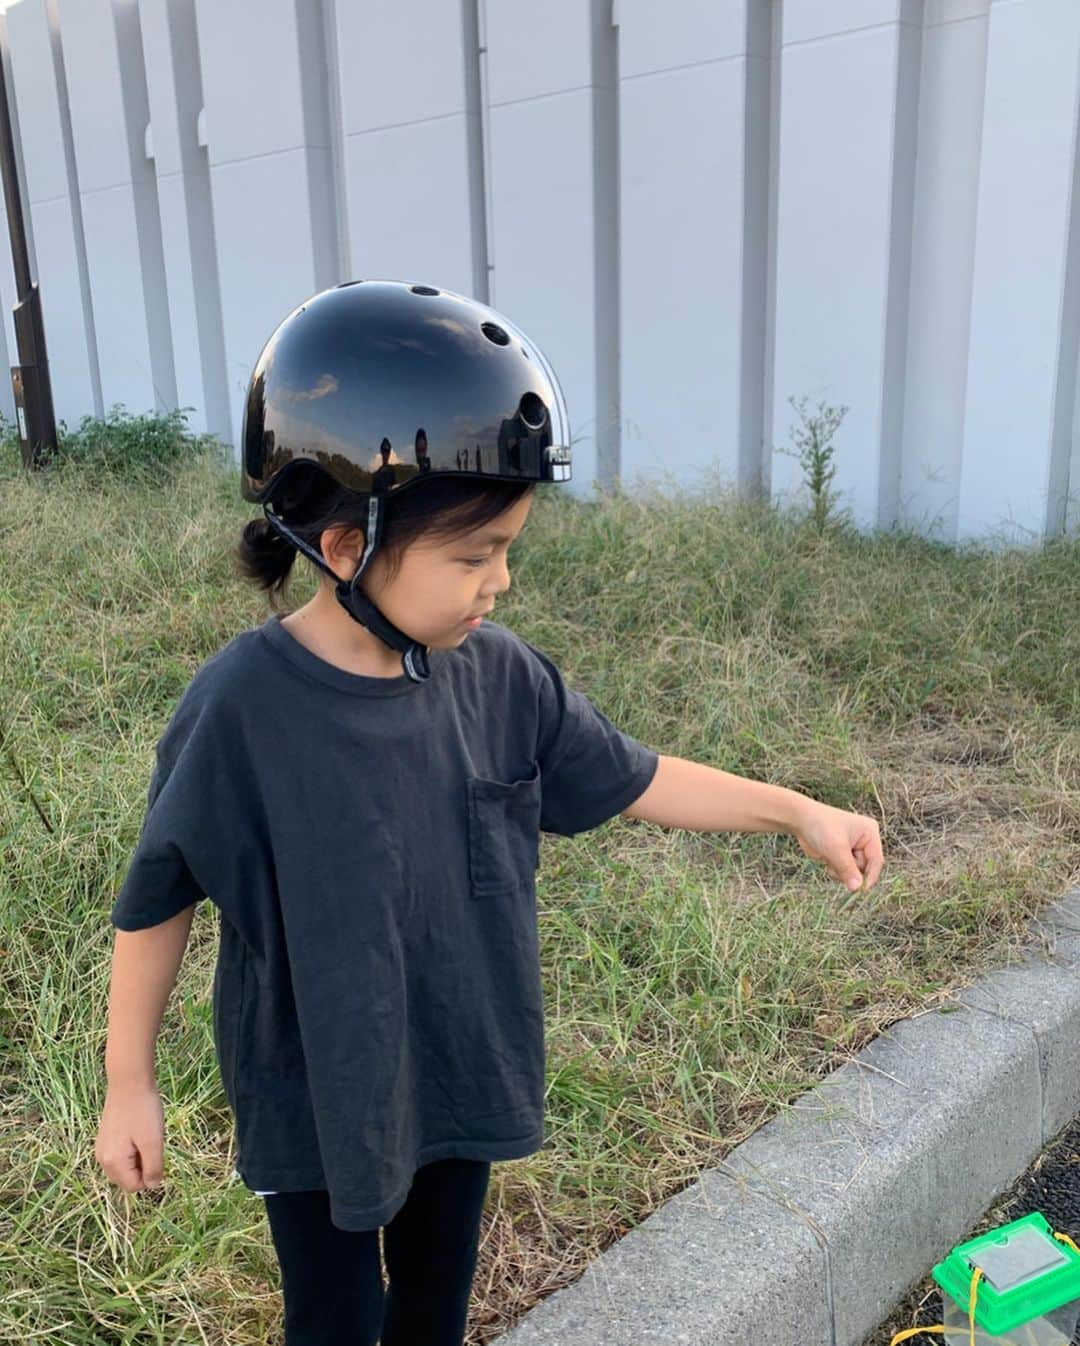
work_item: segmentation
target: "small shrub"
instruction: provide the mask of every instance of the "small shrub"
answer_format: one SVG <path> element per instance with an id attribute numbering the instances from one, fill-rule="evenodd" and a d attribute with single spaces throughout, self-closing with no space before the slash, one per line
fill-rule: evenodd
<path id="1" fill-rule="evenodd" d="M 187 417 L 192 407 L 136 415 L 126 411 L 121 403 L 115 403 L 105 417 L 83 416 L 77 429 L 72 431 L 62 419 L 57 422 L 57 452 L 44 460 L 39 471 L 59 474 L 68 470 L 89 471 L 98 476 L 114 476 L 130 482 L 142 477 L 159 478 L 196 455 L 215 454 L 224 462 L 228 448 L 212 435 L 195 435 L 187 429 Z M 6 475 L 21 464 L 21 449 L 16 425 L 0 412 L 0 435 Z"/>
<path id="2" fill-rule="evenodd" d="M 812 518 L 815 529 L 822 533 L 829 522 L 830 509 L 838 495 L 827 488 L 835 473 L 835 466 L 831 462 L 834 450 L 830 442 L 848 410 L 847 406 L 831 407 L 820 401 L 816 415 L 807 415 L 807 397 L 796 400 L 790 396 L 788 400 L 799 415 L 802 425 L 791 433 L 797 450 L 778 448 L 779 452 L 799 459 L 812 500 Z"/>

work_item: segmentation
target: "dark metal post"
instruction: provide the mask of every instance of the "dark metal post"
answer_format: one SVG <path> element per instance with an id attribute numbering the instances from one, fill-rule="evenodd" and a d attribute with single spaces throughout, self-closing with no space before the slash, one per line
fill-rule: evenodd
<path id="1" fill-rule="evenodd" d="M 13 314 L 20 364 L 11 367 L 12 384 L 24 467 L 32 469 L 41 465 L 47 452 L 54 452 L 58 449 L 40 300 L 37 284 L 31 282 L 3 60 L 0 56 L 0 162 L 18 298 Z"/>

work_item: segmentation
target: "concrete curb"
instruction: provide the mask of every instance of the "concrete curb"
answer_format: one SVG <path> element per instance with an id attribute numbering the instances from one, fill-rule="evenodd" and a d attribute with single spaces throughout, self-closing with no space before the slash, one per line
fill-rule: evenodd
<path id="1" fill-rule="evenodd" d="M 500 1346 L 812 1346 L 860 1346 L 916 1281 L 958 1241 L 1080 1109 L 1080 891 L 1077 886 L 1031 923 L 1043 949 L 982 978 L 941 1008 L 892 1024 L 863 1050 L 730 1152 L 725 1162 L 679 1193 L 591 1263 L 579 1280 L 547 1297 L 498 1339 Z"/>

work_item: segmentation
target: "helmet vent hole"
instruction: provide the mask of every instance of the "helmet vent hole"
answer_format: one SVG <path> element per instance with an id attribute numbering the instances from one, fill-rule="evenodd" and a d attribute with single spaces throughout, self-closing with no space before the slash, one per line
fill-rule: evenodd
<path id="1" fill-rule="evenodd" d="M 363 283 L 362 279 L 358 279 L 340 283 L 333 288 L 344 288 L 356 284 Z"/>
<path id="2" fill-rule="evenodd" d="M 505 346 L 509 344 L 509 336 L 502 327 L 495 323 L 488 321 L 481 324 L 481 329 L 485 336 L 492 342 L 501 346 Z"/>
<path id="3" fill-rule="evenodd" d="M 411 292 L 422 295 L 427 295 L 436 296 L 440 294 L 439 290 L 429 286 L 423 285 L 414 285 L 410 287 Z"/>
<path id="4" fill-rule="evenodd" d="M 526 426 L 531 430 L 538 430 L 542 428 L 547 418 L 547 409 L 542 399 L 534 391 L 524 393 L 519 404 L 519 415 Z"/>

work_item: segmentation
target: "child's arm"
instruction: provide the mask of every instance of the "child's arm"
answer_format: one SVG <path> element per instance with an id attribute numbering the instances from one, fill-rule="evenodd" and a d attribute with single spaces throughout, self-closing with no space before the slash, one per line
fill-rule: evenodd
<path id="1" fill-rule="evenodd" d="M 192 904 L 167 920 L 151 927 L 132 931 L 116 930 L 111 976 L 108 1036 L 105 1057 L 105 1068 L 109 1084 L 153 1083 L 156 1039 L 164 1012 L 176 980 L 189 935 L 195 908 Z"/>
<path id="2" fill-rule="evenodd" d="M 155 1076 L 155 1045 L 161 1021 L 182 961 L 195 909 L 192 904 L 160 924 L 133 931 L 117 929 L 113 954 L 105 1067 L 108 1085 L 95 1154 L 106 1175 L 126 1191 L 134 1191 L 161 1181 L 163 1130 Z"/>
<path id="3" fill-rule="evenodd" d="M 793 835 L 805 854 L 824 863 L 830 875 L 853 891 L 875 886 L 884 863 L 878 823 L 872 817 L 835 808 L 793 790 L 734 774 L 691 760 L 661 755 L 651 783 L 639 797 L 621 812 L 625 816 L 654 822 L 665 827 L 695 830 L 772 831 Z"/>

